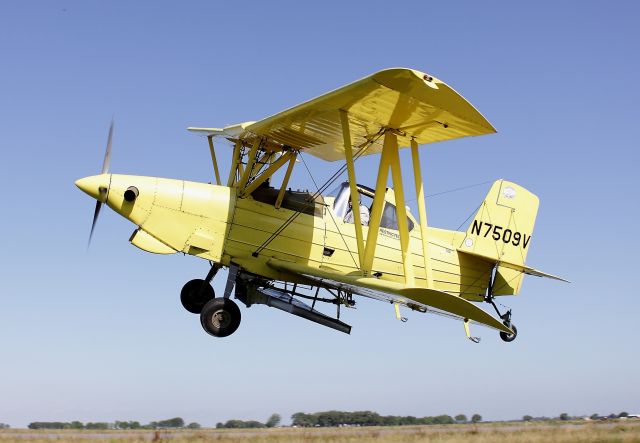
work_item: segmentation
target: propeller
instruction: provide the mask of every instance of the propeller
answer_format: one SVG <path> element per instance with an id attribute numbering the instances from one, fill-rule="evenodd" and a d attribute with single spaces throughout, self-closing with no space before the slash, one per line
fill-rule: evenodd
<path id="1" fill-rule="evenodd" d="M 104 187 L 99 187 L 99 198 L 97 199 L 93 217 L 91 229 L 87 246 L 87 249 L 90 245 L 98 217 L 102 206 L 106 199 L 108 188 Z M 104 159 L 101 174 L 106 174 L 109 169 L 111 153 L 114 124 L 113 118 L 109 129 L 108 137 Z"/>

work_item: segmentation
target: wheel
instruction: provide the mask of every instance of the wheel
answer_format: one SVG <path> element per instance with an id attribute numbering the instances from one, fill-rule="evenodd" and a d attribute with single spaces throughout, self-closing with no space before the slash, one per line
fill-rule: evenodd
<path id="1" fill-rule="evenodd" d="M 204 280 L 200 279 L 195 279 L 186 283 L 182 288 L 180 296 L 181 302 L 184 308 L 188 311 L 195 314 L 199 314 L 206 303 L 215 298 L 215 292 L 211 285 Z"/>
<path id="2" fill-rule="evenodd" d="M 226 298 L 215 298 L 205 304 L 200 315 L 201 324 L 204 330 L 210 335 L 218 337 L 225 337 L 230 335 L 237 330 L 241 321 L 241 313 L 237 304 L 231 300 Z"/>
<path id="3" fill-rule="evenodd" d="M 504 332 L 499 333 L 502 340 L 506 342 L 512 342 L 517 336 L 517 330 L 516 326 L 512 323 L 504 321 L 503 324 L 508 327 L 511 328 L 514 333 L 513 334 L 509 334 Z"/>

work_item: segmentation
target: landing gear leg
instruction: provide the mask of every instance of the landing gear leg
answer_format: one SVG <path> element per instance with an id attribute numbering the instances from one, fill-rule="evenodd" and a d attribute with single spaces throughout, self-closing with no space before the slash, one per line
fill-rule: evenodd
<path id="1" fill-rule="evenodd" d="M 242 286 L 243 282 L 236 284 L 238 278 L 239 266 L 232 264 L 229 269 L 226 285 L 223 297 L 213 298 L 207 301 L 201 310 L 200 315 L 201 324 L 204 330 L 209 334 L 216 337 L 225 337 L 234 333 L 240 325 L 241 319 L 241 313 L 238 306 L 230 297 L 235 285 L 236 289 L 236 297 L 238 297 L 238 288 Z"/>
<path id="2" fill-rule="evenodd" d="M 199 314 L 207 302 L 215 298 L 215 292 L 210 283 L 220 268 L 220 265 L 216 264 L 212 264 L 208 273 L 204 280 L 200 279 L 195 279 L 188 282 L 182 288 L 180 297 L 183 307 L 188 311 L 195 314 Z"/>
<path id="3" fill-rule="evenodd" d="M 237 265 L 232 264 L 229 268 L 229 271 L 226 285 L 224 293 L 224 298 L 226 299 L 230 298 L 231 293 L 234 288 L 238 274 L 239 268 Z"/>
<path id="4" fill-rule="evenodd" d="M 502 319 L 502 323 L 513 331 L 513 335 L 505 332 L 500 332 L 499 334 L 502 340 L 506 342 L 510 342 L 514 341 L 517 335 L 517 329 L 515 325 L 511 320 L 512 312 L 511 314 L 511 309 L 507 310 L 504 314 L 501 314 L 496 305 L 493 299 L 493 296 L 486 296 L 485 301 L 491 304 L 494 308 L 499 317 Z"/>
<path id="5" fill-rule="evenodd" d="M 501 314 L 494 301 L 493 290 L 493 285 L 496 268 L 494 268 L 491 273 L 488 287 L 487 292 L 484 298 L 484 301 L 490 303 L 493 307 L 498 315 L 502 319 L 502 323 L 513 331 L 513 334 L 511 334 L 504 332 L 499 333 L 501 339 L 506 342 L 510 342 L 514 341 L 517 336 L 517 329 L 515 325 L 511 320 L 512 313 L 510 308 L 503 314 Z"/>

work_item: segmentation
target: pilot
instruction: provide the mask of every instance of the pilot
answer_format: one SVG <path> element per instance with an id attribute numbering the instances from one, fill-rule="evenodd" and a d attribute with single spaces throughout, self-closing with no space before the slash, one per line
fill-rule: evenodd
<path id="1" fill-rule="evenodd" d="M 366 206 L 362 204 L 360 200 L 359 201 L 360 221 L 363 226 L 368 226 L 370 217 L 369 210 Z M 344 223 L 349 223 L 354 224 L 354 215 L 352 209 L 352 204 L 349 199 L 348 205 L 348 209 L 346 214 L 344 218 Z"/>

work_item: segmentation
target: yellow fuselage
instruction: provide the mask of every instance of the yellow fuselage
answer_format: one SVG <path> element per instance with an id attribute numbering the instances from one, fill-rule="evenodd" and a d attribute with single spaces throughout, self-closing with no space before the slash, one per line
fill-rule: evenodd
<path id="1" fill-rule="evenodd" d="M 269 265 L 268 261 L 273 258 L 317 268 L 321 267 L 345 274 L 360 275 L 354 225 L 345 223 L 333 211 L 332 199 L 328 198 L 322 203 L 316 203 L 315 215 L 301 213 L 278 235 L 255 256 L 254 252 L 293 214 L 292 210 L 257 201 L 251 197 L 238 198 L 235 188 L 173 179 L 113 174 L 103 174 L 78 180 L 76 184 L 86 193 L 97 199 L 102 199 L 115 211 L 139 227 L 130 240 L 135 245 L 146 251 L 157 253 L 170 253 L 181 252 L 228 266 L 235 263 L 248 272 L 272 279 L 287 281 L 302 281 L 300 276 L 278 271 Z M 433 271 L 434 289 L 460 295 L 470 300 L 482 300 L 488 284 L 487 276 L 493 264 L 458 253 L 456 249 L 466 237 L 464 232 L 428 228 L 429 250 Z M 398 231 L 381 227 L 372 268 L 379 278 L 396 282 L 405 282 Z M 420 229 L 414 228 L 410 233 L 410 250 L 412 254 L 416 287 L 427 287 L 426 282 Z M 134 201 L 129 202 L 124 199 L 125 191 L 134 186 L 139 192 Z M 98 191 L 101 187 L 108 190 L 105 196 Z M 366 240 L 368 227 L 363 226 L 363 233 Z M 409 215 L 417 228 L 418 223 Z"/>

